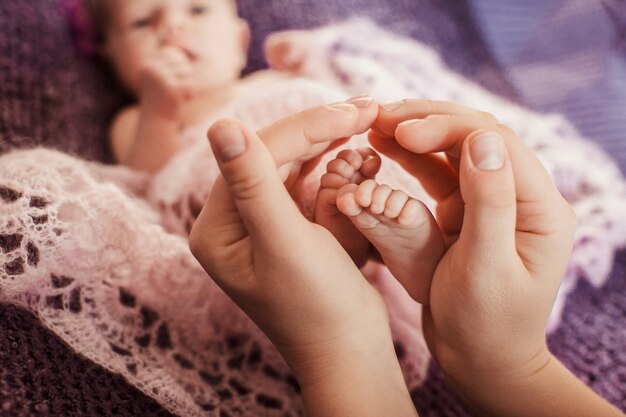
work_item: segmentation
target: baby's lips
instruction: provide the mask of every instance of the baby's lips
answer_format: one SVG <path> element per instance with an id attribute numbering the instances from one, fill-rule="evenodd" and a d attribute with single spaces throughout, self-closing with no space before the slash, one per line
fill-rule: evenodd
<path id="1" fill-rule="evenodd" d="M 176 43 L 169 42 L 163 45 L 160 51 L 172 51 L 170 53 L 177 55 L 182 59 L 192 61 L 196 60 L 196 55 L 192 52 L 190 48 Z"/>

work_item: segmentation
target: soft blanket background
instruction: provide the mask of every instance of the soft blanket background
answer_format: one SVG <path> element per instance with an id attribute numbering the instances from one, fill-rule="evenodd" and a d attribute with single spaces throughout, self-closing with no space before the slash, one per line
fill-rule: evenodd
<path id="1" fill-rule="evenodd" d="M 104 141 L 107 119 L 103 115 L 111 114 L 123 99 L 119 92 L 109 87 L 109 79 L 91 62 L 75 55 L 65 20 L 56 4 L 50 1 L 35 0 L 27 2 L 5 0 L 0 7 L 0 25 L 5 29 L 0 40 L 0 150 L 37 144 L 52 146 L 95 160 L 107 160 L 108 152 Z M 1 306 L 0 311 L 0 411 L 3 415 L 167 415 L 164 411 L 115 376 L 72 354 L 69 349 L 40 327 L 31 316 L 10 306 Z M 519 82 L 507 72 L 507 67 L 493 50 L 476 23 L 475 5 L 459 1 L 402 1 L 391 3 L 374 1 L 318 2 L 312 3 L 279 1 L 257 2 L 241 1 L 243 15 L 251 21 L 258 42 L 267 31 L 295 26 L 305 27 L 350 15 L 360 10 L 399 31 L 431 43 L 439 49 L 449 65 L 496 92 L 532 104 L 520 92 Z M 619 254 L 611 279 L 603 288 L 595 289 L 583 281 L 569 298 L 563 323 L 549 339 L 556 354 L 588 384 L 622 408 L 626 408 L 624 393 L 626 371 L 624 318 L 626 314 L 626 255 Z M 442 381 L 438 371 L 433 367 L 429 382 L 414 397 L 422 415 L 457 415 L 466 413 Z M 613 21 L 609 14 L 597 14 L 598 20 L 586 20 L 585 25 L 605 27 Z M 623 163 L 625 159 L 612 144 L 595 137 Z M 625 56 L 611 46 L 605 52 L 622 63 Z M 251 69 L 260 65 L 258 48 L 253 48 Z M 605 88 L 606 97 L 625 91 Z M 610 100 L 609 105 L 624 109 L 623 104 Z M 558 95 L 559 85 L 547 84 Z M 589 109 L 598 109 L 598 103 L 590 103 Z M 608 37 L 608 45 L 613 45 L 614 37 Z M 604 103 L 607 113 L 614 108 Z"/>

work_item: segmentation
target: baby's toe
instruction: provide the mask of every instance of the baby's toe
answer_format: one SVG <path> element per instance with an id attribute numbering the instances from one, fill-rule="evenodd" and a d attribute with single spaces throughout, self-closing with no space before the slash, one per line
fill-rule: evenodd
<path id="1" fill-rule="evenodd" d="M 421 202 L 417 200 L 413 199 L 409 199 L 404 206 L 398 218 L 398 223 L 404 226 L 418 226 L 422 220 L 427 218 L 428 208 Z"/>
<path id="2" fill-rule="evenodd" d="M 374 180 L 366 180 L 359 185 L 356 191 L 356 200 L 359 205 L 364 208 L 370 207 L 372 203 L 372 196 L 378 185 Z"/>
<path id="3" fill-rule="evenodd" d="M 359 172 L 364 178 L 373 179 L 380 170 L 382 163 L 382 159 L 373 149 L 369 148 L 361 148 L 356 151 L 362 160 L 361 166 L 357 168 Z"/>
<path id="4" fill-rule="evenodd" d="M 384 212 L 385 217 L 392 219 L 394 219 L 398 217 L 402 211 L 409 199 L 408 195 L 402 191 L 398 190 L 394 190 L 391 194 L 386 203 L 386 206 Z"/>
<path id="5" fill-rule="evenodd" d="M 334 173 L 344 177 L 345 178 L 351 178 L 355 173 L 355 169 L 350 163 L 343 159 L 337 158 L 330 161 L 327 165 L 327 173 Z"/>
<path id="6" fill-rule="evenodd" d="M 380 215 L 385 211 L 386 204 L 393 191 L 388 185 L 378 185 L 372 195 L 372 201 L 370 206 L 370 210 L 373 214 Z"/>
<path id="7" fill-rule="evenodd" d="M 328 172 L 321 177 L 320 184 L 320 189 L 333 189 L 337 190 L 345 185 L 350 183 L 349 179 L 339 174 L 332 172 Z"/>
<path id="8" fill-rule="evenodd" d="M 352 166 L 355 171 L 360 169 L 363 163 L 363 158 L 360 153 L 354 150 L 350 149 L 345 149 L 340 152 L 335 159 L 341 159 L 345 161 Z"/>
<path id="9" fill-rule="evenodd" d="M 359 215 L 364 209 L 357 203 L 356 198 L 357 191 L 359 187 L 355 184 L 348 184 L 340 189 L 337 195 L 336 204 L 340 211 L 347 216 L 353 217 Z"/>

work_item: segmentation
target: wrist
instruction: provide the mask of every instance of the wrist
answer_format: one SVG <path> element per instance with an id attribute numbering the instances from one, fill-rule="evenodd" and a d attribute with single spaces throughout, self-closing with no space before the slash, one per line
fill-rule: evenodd
<path id="1" fill-rule="evenodd" d="M 530 415 L 541 416 L 556 415 L 544 412 L 550 409 L 546 404 L 562 395 L 550 391 L 556 384 L 563 383 L 571 377 L 575 380 L 574 376 L 569 374 L 556 358 L 549 351 L 545 345 L 534 357 L 523 365 L 499 366 L 461 366 L 453 372 L 444 371 L 451 385 L 463 400 L 480 415 L 491 416 L 523 416 Z M 564 390 L 563 396 L 568 399 L 569 395 Z"/>
<path id="2" fill-rule="evenodd" d="M 308 415 L 312 417 L 351 416 L 370 417 L 384 415 L 393 415 L 399 417 L 413 417 L 417 415 L 395 353 L 390 330 L 364 333 L 359 337 L 351 337 L 339 339 L 318 345 L 313 349 L 304 349 L 296 353 L 293 349 L 287 356 L 287 360 L 300 384 Z"/>

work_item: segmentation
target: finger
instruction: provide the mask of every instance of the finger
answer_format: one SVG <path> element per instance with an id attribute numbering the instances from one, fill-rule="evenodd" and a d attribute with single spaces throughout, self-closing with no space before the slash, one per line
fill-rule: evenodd
<path id="1" fill-rule="evenodd" d="M 163 61 L 177 61 L 179 62 L 184 61 L 188 61 L 188 57 L 186 53 L 180 48 L 176 46 L 171 45 L 167 45 L 159 49 L 155 55 L 159 59 Z"/>
<path id="2" fill-rule="evenodd" d="M 312 108 L 283 119 L 264 129 L 260 130 L 258 134 L 263 140 L 278 165 L 289 163 L 297 160 L 306 161 L 318 156 L 328 148 L 332 142 L 365 132 L 375 120 L 378 113 L 378 105 L 367 97 L 359 97 L 348 102 Z"/>
<path id="3" fill-rule="evenodd" d="M 259 137 L 237 122 L 228 120 L 223 120 L 214 124 L 210 129 L 208 134 L 210 142 L 231 196 L 253 242 L 267 250 L 272 248 L 285 249 L 285 242 L 294 242 L 298 240 L 298 226 L 306 223 L 286 189 L 278 173 L 273 158 Z"/>
<path id="4" fill-rule="evenodd" d="M 536 156 L 513 131 L 504 126 L 473 117 L 450 115 L 438 115 L 429 117 L 421 123 L 400 125 L 395 132 L 395 136 L 399 144 L 410 151 L 420 154 L 435 152 L 445 152 L 455 157 L 460 157 L 462 149 L 467 138 L 474 132 L 480 130 L 488 130 L 497 132 L 503 137 L 513 165 L 516 187 L 516 193 L 518 200 L 543 204 L 554 204 L 556 200 L 562 199 L 545 168 Z"/>
<path id="5" fill-rule="evenodd" d="M 192 75 L 193 75 L 193 70 L 191 67 L 187 66 L 177 66 L 177 67 L 169 69 L 174 76 L 178 78 L 184 77 L 188 77 Z"/>
<path id="6" fill-rule="evenodd" d="M 462 151 L 460 178 L 461 191 L 465 205 L 465 211 L 463 225 L 458 242 L 470 259 L 481 265 L 495 265 L 503 260 L 507 263 L 516 252 L 515 242 L 516 232 L 516 202 L 515 183 L 511 162 L 502 135 L 493 131 L 478 131 L 471 134 L 465 142 Z"/>
<path id="7" fill-rule="evenodd" d="M 449 196 L 437 204 L 436 209 L 436 217 L 447 247 L 451 245 L 457 240 L 461 230 L 463 222 L 465 205 L 462 197 L 460 188 L 457 188 L 457 190 Z"/>
<path id="8" fill-rule="evenodd" d="M 404 121 L 415 119 L 423 119 L 431 115 L 441 114 L 456 115 L 479 118 L 488 122 L 497 123 L 497 118 L 491 114 L 474 109 L 468 108 L 456 103 L 444 101 L 427 100 L 407 99 L 399 102 L 381 105 L 378 117 L 374 125 L 379 133 L 389 136 L 393 136 L 397 126 Z"/>

